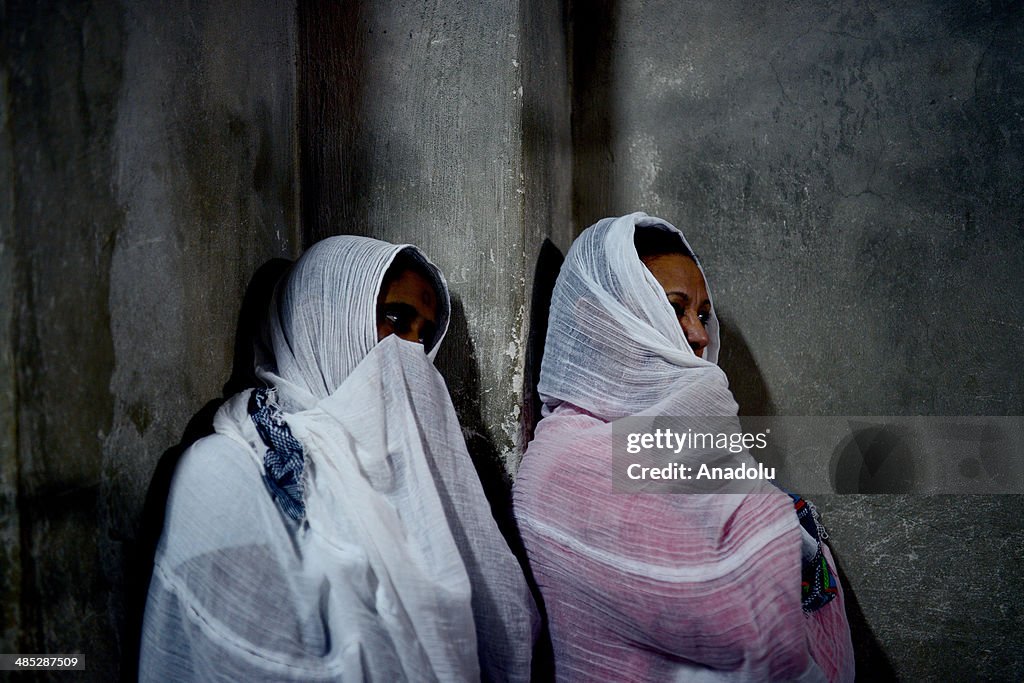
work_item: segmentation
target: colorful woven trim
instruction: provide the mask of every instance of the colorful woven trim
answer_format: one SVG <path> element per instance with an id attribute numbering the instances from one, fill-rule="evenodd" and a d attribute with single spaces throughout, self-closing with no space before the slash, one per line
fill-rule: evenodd
<path id="1" fill-rule="evenodd" d="M 838 583 L 822 551 L 822 540 L 827 538 L 827 533 L 820 521 L 815 507 L 808 501 L 796 494 L 788 493 L 794 501 L 795 510 L 800 524 L 817 542 L 817 551 L 811 559 L 803 558 L 801 583 L 802 593 L 802 610 L 809 613 L 822 608 L 838 595 Z"/>

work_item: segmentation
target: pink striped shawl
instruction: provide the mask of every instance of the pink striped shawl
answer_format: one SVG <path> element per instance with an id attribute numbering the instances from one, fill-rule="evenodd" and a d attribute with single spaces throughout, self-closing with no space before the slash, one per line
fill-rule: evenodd
<path id="1" fill-rule="evenodd" d="M 558 680 L 607 681 L 699 680 L 710 681 L 853 680 L 853 655 L 842 595 L 809 616 L 800 609 L 800 532 L 791 499 L 780 491 L 750 494 L 625 494 L 612 492 L 611 424 L 565 404 L 541 421 L 519 469 L 513 493 L 516 517 L 547 614 Z"/>
<path id="2" fill-rule="evenodd" d="M 791 499 L 767 482 L 750 494 L 632 494 L 612 491 L 612 420 L 631 415 L 680 416 L 735 416 L 737 409 L 724 374 L 716 365 L 720 335 L 713 305 L 707 326 L 710 341 L 702 359 L 694 355 L 659 284 L 641 262 L 633 245 L 635 227 L 657 227 L 683 235 L 664 220 L 639 213 L 602 220 L 582 233 L 568 252 L 553 293 L 539 389 L 546 414 L 524 456 L 513 489 L 515 517 L 547 612 L 557 679 L 572 681 L 696 681 L 853 680 L 852 648 L 842 595 L 810 615 L 801 610 L 801 532 Z"/>

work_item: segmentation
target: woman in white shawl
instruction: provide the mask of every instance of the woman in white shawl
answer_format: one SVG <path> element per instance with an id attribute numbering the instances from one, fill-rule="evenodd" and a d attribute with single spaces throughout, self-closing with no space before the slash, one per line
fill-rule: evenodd
<path id="1" fill-rule="evenodd" d="M 613 421 L 629 416 L 735 418 L 737 409 L 724 374 L 718 367 L 719 329 L 704 273 L 681 233 L 663 220 L 637 213 L 616 219 L 605 219 L 583 232 L 570 248 L 554 289 L 539 386 L 545 413 L 523 458 L 514 487 L 514 513 L 547 616 L 557 680 L 698 681 L 853 680 L 852 646 L 840 588 L 812 506 L 763 482 L 744 493 L 624 493 L 613 488 Z M 752 464 L 746 452 L 739 460 Z"/>
<path id="2" fill-rule="evenodd" d="M 270 310 L 257 373 L 268 386 L 239 394 L 226 402 L 214 419 L 215 434 L 200 440 L 184 454 L 173 479 L 144 617 L 140 667 L 142 680 L 463 681 L 528 679 L 536 615 L 520 567 L 499 532 L 466 449 L 446 387 L 431 363 L 448 325 L 449 299 L 443 276 L 415 247 L 342 235 L 317 243 L 302 256 L 279 287 Z"/>

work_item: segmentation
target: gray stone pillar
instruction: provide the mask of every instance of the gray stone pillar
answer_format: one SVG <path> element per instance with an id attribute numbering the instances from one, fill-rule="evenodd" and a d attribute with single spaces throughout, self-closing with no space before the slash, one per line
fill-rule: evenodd
<path id="1" fill-rule="evenodd" d="M 339 233 L 363 234 L 391 241 L 417 243 L 447 275 L 454 299 L 453 324 L 438 364 L 447 378 L 469 442 L 480 467 L 514 472 L 521 454 L 525 345 L 534 272 L 543 241 L 550 238 L 564 250 L 571 240 L 569 104 L 562 9 L 547 3 L 432 2 L 408 5 L 373 1 L 352 3 L 314 2 L 299 5 L 301 160 L 305 243 Z"/>

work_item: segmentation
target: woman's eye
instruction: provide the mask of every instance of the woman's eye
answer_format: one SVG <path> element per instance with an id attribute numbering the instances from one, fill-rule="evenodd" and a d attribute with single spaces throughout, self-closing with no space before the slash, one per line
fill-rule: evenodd
<path id="1" fill-rule="evenodd" d="M 403 305 L 402 307 L 395 306 L 386 308 L 383 312 L 383 318 L 391 327 L 394 332 L 400 335 L 407 334 L 411 328 L 412 322 L 415 317 L 408 312 Z"/>
<path id="2" fill-rule="evenodd" d="M 672 306 L 675 313 L 677 317 L 681 318 L 685 316 L 685 311 L 684 307 L 678 304 L 673 303 Z"/>
<path id="3" fill-rule="evenodd" d="M 428 351 L 433 347 L 433 340 L 436 333 L 436 329 L 434 325 L 427 323 L 422 327 L 420 342 L 425 346 Z"/>
<path id="4" fill-rule="evenodd" d="M 705 327 L 708 325 L 710 318 L 710 312 L 703 312 L 698 315 L 700 321 Z"/>

